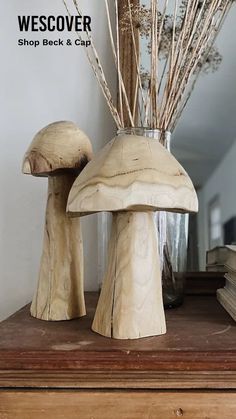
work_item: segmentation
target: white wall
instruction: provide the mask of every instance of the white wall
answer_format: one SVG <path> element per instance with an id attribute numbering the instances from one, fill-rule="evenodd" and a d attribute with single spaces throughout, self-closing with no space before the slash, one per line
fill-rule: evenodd
<path id="1" fill-rule="evenodd" d="M 106 105 L 87 61 L 84 51 L 81 47 L 42 47 L 34 48 L 17 46 L 17 40 L 23 36 L 18 32 L 17 15 L 22 14 L 38 15 L 43 14 L 66 14 L 61 0 L 0 0 L 2 13 L 0 19 L 1 57 L 0 76 L 1 86 L 0 101 L 1 105 L 0 120 L 0 236 L 0 319 L 4 318 L 30 301 L 36 282 L 41 250 L 47 183 L 46 179 L 29 177 L 21 175 L 21 165 L 23 156 L 34 134 L 41 128 L 51 122 L 58 120 L 73 120 L 90 136 L 95 150 L 97 150 L 114 135 L 114 126 Z M 105 21 L 104 8 L 98 0 L 81 0 L 81 7 L 93 17 L 93 33 L 104 61 L 108 79 L 115 89 L 115 75 Z M 86 218 L 84 231 L 86 290 L 97 289 L 97 218 L 93 216 Z M 45 35 L 37 34 L 24 36 L 31 39 L 42 39 Z M 73 37 L 73 34 L 65 34 L 64 38 Z"/>
<path id="2" fill-rule="evenodd" d="M 208 210 L 209 202 L 217 195 L 219 195 L 221 205 L 222 225 L 232 217 L 236 215 L 236 140 L 222 160 L 220 164 L 206 183 L 199 193 L 199 197 L 200 209 L 198 219 L 199 245 L 199 250 L 200 268 L 205 270 L 205 253 L 208 248 L 209 239 L 208 236 Z"/>

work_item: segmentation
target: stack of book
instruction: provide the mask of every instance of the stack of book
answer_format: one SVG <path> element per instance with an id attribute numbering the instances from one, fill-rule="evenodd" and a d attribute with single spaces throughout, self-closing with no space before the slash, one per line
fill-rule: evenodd
<path id="1" fill-rule="evenodd" d="M 226 272 L 225 264 L 227 260 L 228 254 L 228 247 L 226 246 L 219 246 L 207 251 L 206 258 L 206 271 L 211 272 Z"/>
<path id="2" fill-rule="evenodd" d="M 212 267 L 212 270 L 220 269 L 225 272 L 226 283 L 224 288 L 217 290 L 217 299 L 236 322 L 236 245 L 228 245 L 226 246 L 218 247 L 211 250 L 207 252 L 207 268 Z"/>

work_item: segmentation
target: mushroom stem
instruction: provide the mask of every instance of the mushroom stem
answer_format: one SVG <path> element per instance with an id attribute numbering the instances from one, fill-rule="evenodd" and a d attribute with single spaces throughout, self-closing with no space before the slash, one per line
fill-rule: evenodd
<path id="1" fill-rule="evenodd" d="M 44 235 L 43 250 L 38 282 L 38 287 L 31 306 L 31 315 L 42 320 L 54 320 L 52 321 L 67 320 L 82 316 L 86 314 L 85 308 L 83 284 L 83 249 L 82 236 L 79 218 L 69 218 L 66 214 L 66 207 L 68 195 L 72 185 L 75 179 L 75 175 L 67 174 L 55 176 L 49 176 L 48 185 L 48 195 Z"/>
<path id="2" fill-rule="evenodd" d="M 102 335 L 119 339 L 133 339 L 150 336 L 166 334 L 166 328 L 162 296 L 162 291 L 160 265 L 158 254 L 158 240 L 154 218 L 154 212 L 118 212 L 113 214 L 112 232 L 110 241 L 108 265 L 92 327 L 92 330 Z"/>

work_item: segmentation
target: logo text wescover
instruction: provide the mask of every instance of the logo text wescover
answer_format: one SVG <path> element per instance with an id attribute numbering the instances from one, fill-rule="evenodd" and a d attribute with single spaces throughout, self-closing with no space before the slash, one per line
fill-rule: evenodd
<path id="1" fill-rule="evenodd" d="M 19 30 L 22 32 L 26 32 L 30 31 L 35 32 L 45 32 L 47 31 L 52 32 L 56 31 L 61 32 L 66 31 L 87 32 L 91 32 L 91 17 L 86 15 L 87 16 L 61 16 L 63 15 L 55 16 L 52 15 L 48 16 L 43 15 L 39 16 L 34 15 L 30 16 L 22 15 L 18 17 Z"/>

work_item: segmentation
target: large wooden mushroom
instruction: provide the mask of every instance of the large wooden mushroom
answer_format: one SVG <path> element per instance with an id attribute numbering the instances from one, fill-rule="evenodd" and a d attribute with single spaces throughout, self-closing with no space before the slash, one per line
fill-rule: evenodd
<path id="1" fill-rule="evenodd" d="M 43 248 L 37 289 L 31 307 L 31 315 L 41 320 L 67 320 L 85 315 L 85 308 L 83 282 L 83 247 L 80 223 L 80 219 L 70 219 L 66 213 L 66 205 L 69 192 L 72 185 L 77 176 L 92 157 L 92 147 L 89 139 L 74 123 L 64 121 L 51 124 L 42 129 L 34 138 L 24 158 L 23 165 L 23 173 L 38 176 L 48 177 L 48 193 Z"/>
<path id="2" fill-rule="evenodd" d="M 164 334 L 166 330 L 165 318 L 163 306 L 160 264 L 158 256 L 158 240 L 155 222 L 154 211 L 160 210 L 182 212 L 196 212 L 198 208 L 198 200 L 192 183 L 186 172 L 173 156 L 157 140 L 139 136 L 124 135 L 115 138 L 90 162 L 76 180 L 69 195 L 67 209 L 69 213 L 78 214 L 87 214 L 102 211 L 113 211 L 113 223 L 109 249 L 109 260 L 92 328 L 96 332 L 104 336 L 122 339 L 131 339 Z"/>

